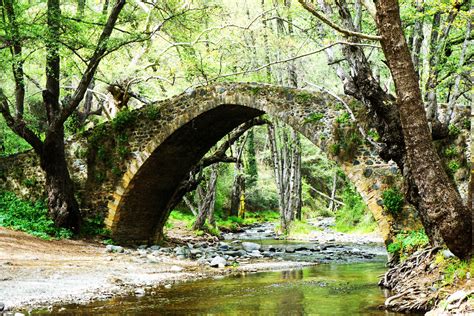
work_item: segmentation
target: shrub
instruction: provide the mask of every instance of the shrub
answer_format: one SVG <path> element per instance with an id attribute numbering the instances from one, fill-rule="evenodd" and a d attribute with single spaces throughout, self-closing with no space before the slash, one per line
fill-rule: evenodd
<path id="1" fill-rule="evenodd" d="M 382 194 L 382 198 L 385 209 L 392 214 L 398 214 L 402 210 L 404 203 L 404 198 L 403 196 L 397 188 L 391 188 L 384 190 Z"/>
<path id="2" fill-rule="evenodd" d="M 115 131 L 121 131 L 127 127 L 129 127 L 134 124 L 137 117 L 137 116 L 136 112 L 132 111 L 127 110 L 129 109 L 118 112 L 116 117 L 111 122 L 112 126 Z"/>
<path id="3" fill-rule="evenodd" d="M 7 227 L 26 232 L 34 236 L 44 239 L 59 238 L 69 238 L 73 235 L 71 231 L 67 229 L 55 227 L 54 223 L 48 216 L 48 210 L 44 201 L 38 201 L 34 203 L 20 199 L 14 193 L 8 192 L 0 192 L 0 226 Z"/>

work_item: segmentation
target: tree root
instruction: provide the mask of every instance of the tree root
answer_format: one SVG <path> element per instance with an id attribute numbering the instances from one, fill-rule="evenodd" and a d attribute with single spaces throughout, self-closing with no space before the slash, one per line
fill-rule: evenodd
<path id="1" fill-rule="evenodd" d="M 395 295 L 389 296 L 385 302 L 386 308 L 392 310 L 400 312 L 415 312 L 426 311 L 432 308 L 439 300 L 439 292 L 434 286 L 436 282 L 440 280 L 440 273 L 437 267 L 431 262 L 440 247 L 428 248 L 418 251 L 402 263 L 390 269 L 383 277 L 378 284 L 390 290 Z"/>

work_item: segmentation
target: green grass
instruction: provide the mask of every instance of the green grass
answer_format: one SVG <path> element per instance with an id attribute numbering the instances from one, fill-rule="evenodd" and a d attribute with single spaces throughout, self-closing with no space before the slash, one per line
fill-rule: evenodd
<path id="1" fill-rule="evenodd" d="M 301 221 L 294 221 L 290 224 L 288 237 L 294 239 L 302 238 L 306 236 L 312 231 L 318 230 L 319 229 L 303 220 Z"/>
<path id="2" fill-rule="evenodd" d="M 38 201 L 34 203 L 20 199 L 14 193 L 8 192 L 0 192 L 0 226 L 11 228 L 15 230 L 23 231 L 40 238 L 48 240 L 55 238 L 59 239 L 64 238 L 69 238 L 74 234 L 70 230 L 56 227 L 51 219 L 49 219 L 47 207 L 44 201 Z"/>
<path id="3" fill-rule="evenodd" d="M 441 283 L 443 285 L 450 285 L 454 283 L 458 280 L 465 280 L 468 271 L 471 275 L 474 275 L 474 260 L 461 260 L 457 257 L 445 258 L 442 251 L 439 251 L 435 258 L 435 262 L 444 276 L 444 277 Z"/>

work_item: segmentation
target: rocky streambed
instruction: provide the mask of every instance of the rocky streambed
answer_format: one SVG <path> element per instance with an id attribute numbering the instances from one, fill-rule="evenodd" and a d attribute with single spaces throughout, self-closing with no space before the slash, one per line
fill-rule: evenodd
<path id="1" fill-rule="evenodd" d="M 170 289 L 181 282 L 223 275 L 239 275 L 243 273 L 274 270 L 300 269 L 305 266 L 313 266 L 322 263 L 361 263 L 374 261 L 383 264 L 385 252 L 382 246 L 369 239 L 358 239 L 356 243 L 348 241 L 340 236 L 325 235 L 324 239 L 315 238 L 313 233 L 309 240 L 301 241 L 279 240 L 273 233 L 273 225 L 269 223 L 246 228 L 241 233 L 224 235 L 225 240 L 210 238 L 206 240 L 182 240 L 172 246 L 141 246 L 134 248 L 128 248 L 112 245 L 105 246 L 83 241 L 43 241 L 22 233 L 0 229 L 0 267 L 2 271 L 0 282 L 0 305 L 5 310 L 27 312 L 42 307 L 54 312 L 71 303 L 84 304 L 125 295 L 140 296 L 156 292 L 156 288 Z M 316 228 L 317 234 L 325 234 L 321 228 Z"/>

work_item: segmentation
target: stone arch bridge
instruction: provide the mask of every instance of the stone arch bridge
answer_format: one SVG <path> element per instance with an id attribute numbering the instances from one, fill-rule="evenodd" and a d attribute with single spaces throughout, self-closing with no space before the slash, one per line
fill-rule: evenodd
<path id="1" fill-rule="evenodd" d="M 187 176 L 189 171 L 215 143 L 240 124 L 265 113 L 284 122 L 305 136 L 323 151 L 345 151 L 351 158 L 338 161 L 342 168 L 361 194 L 377 222 L 387 243 L 392 235 L 393 218 L 381 208 L 381 193 L 384 188 L 383 174 L 398 172 L 383 162 L 365 145 L 350 147 L 340 139 L 347 127 L 341 127 L 340 121 L 346 110 L 340 102 L 329 95 L 282 87 L 249 83 L 229 83 L 195 88 L 175 97 L 129 112 L 122 112 L 112 121 L 98 126 L 67 142 L 67 151 L 71 174 L 77 186 L 77 194 L 83 214 L 102 214 L 114 240 L 125 243 L 136 242 L 154 243 L 161 235 L 163 226 L 169 216 L 166 206 L 178 185 Z M 0 188 L 11 190 L 28 197 L 37 196 L 42 192 L 44 178 L 37 159 L 31 151 L 0 160 Z"/>

